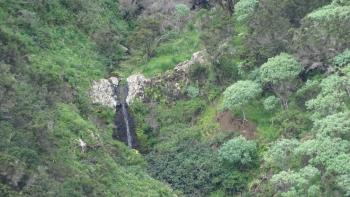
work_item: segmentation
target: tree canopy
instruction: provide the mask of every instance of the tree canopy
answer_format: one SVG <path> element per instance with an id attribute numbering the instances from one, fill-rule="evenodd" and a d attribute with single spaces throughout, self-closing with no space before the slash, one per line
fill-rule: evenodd
<path id="1" fill-rule="evenodd" d="M 255 142 L 247 140 L 243 137 L 239 136 L 228 141 L 221 146 L 219 150 L 219 158 L 224 161 L 229 163 L 227 164 L 232 165 L 238 165 L 242 167 L 248 167 L 256 162 L 257 156 L 257 146 Z"/>
<path id="2" fill-rule="evenodd" d="M 279 55 L 269 59 L 266 63 L 261 66 L 260 71 L 261 79 L 263 83 L 271 85 L 272 89 L 280 98 L 284 106 L 288 108 L 288 98 L 296 87 L 297 81 L 298 76 L 302 70 L 302 66 L 294 57 L 286 53 L 282 53 Z"/>
<path id="3" fill-rule="evenodd" d="M 232 85 L 227 88 L 223 94 L 224 96 L 224 107 L 231 110 L 240 110 L 253 99 L 257 97 L 262 91 L 260 86 L 258 83 L 251 81 L 238 81 Z"/>

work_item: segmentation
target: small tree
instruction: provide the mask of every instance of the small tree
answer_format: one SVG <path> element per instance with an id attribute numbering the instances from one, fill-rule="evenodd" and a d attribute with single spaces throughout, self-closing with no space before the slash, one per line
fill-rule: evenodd
<path id="1" fill-rule="evenodd" d="M 160 20 L 155 18 L 150 17 L 140 20 L 139 26 L 135 29 L 135 30 L 129 37 L 129 43 L 132 48 L 138 49 L 142 51 L 146 56 L 147 60 L 148 59 L 155 55 L 153 54 L 155 53 L 155 49 L 163 38 L 161 35 Z"/>
<path id="2" fill-rule="evenodd" d="M 317 97 L 306 102 L 306 105 L 308 109 L 313 111 L 312 118 L 315 120 L 340 112 L 346 109 L 347 91 L 347 77 L 341 77 L 337 75 L 331 75 L 321 81 L 320 86 L 321 90 Z"/>
<path id="3" fill-rule="evenodd" d="M 304 163 L 308 163 L 317 166 L 324 167 L 328 165 L 330 161 L 339 155 L 345 153 L 349 150 L 350 146 L 348 141 L 337 138 L 333 138 L 326 136 L 322 136 L 318 135 L 315 139 L 307 140 L 298 146 L 294 151 L 295 156 Z"/>
<path id="4" fill-rule="evenodd" d="M 294 57 L 290 55 L 285 53 L 281 53 L 281 54 L 275 57 L 271 58 L 264 64 L 262 66 L 260 70 L 261 74 L 261 79 L 263 83 L 270 85 L 272 89 L 275 93 L 281 100 L 283 106 L 286 110 L 288 107 L 288 99 L 291 95 L 294 90 L 295 90 L 297 82 L 297 77 L 302 70 L 302 66 Z"/>
<path id="5" fill-rule="evenodd" d="M 246 140 L 244 137 L 240 136 L 235 138 L 234 138 L 223 144 L 219 150 L 219 158 L 223 161 L 228 163 L 231 165 L 236 165 L 245 166 L 253 164 L 254 162 L 257 158 L 257 144 L 253 141 Z"/>
<path id="6" fill-rule="evenodd" d="M 258 8 L 259 1 L 257 0 L 239 0 L 235 6 L 235 14 L 234 14 L 239 22 L 245 22 L 249 20 L 253 15 L 256 10 L 257 6 Z"/>
<path id="7" fill-rule="evenodd" d="M 331 62 L 332 62 L 333 65 L 337 67 L 343 67 L 349 65 L 350 65 L 350 49 L 348 49 L 334 57 Z"/>
<path id="8" fill-rule="evenodd" d="M 261 94 L 262 90 L 259 84 L 255 82 L 247 80 L 248 81 L 239 81 L 227 88 L 223 94 L 224 94 L 224 108 L 231 110 L 241 110 L 243 114 L 243 120 L 245 121 L 246 119 L 243 107 L 247 104 L 253 99 L 257 97 L 260 93 Z"/>
<path id="9" fill-rule="evenodd" d="M 301 22 L 301 25 L 294 34 L 293 51 L 296 51 L 296 55 L 301 58 L 306 66 L 310 66 L 325 70 L 329 66 L 326 64 L 313 64 L 316 62 L 325 62 L 323 61 L 332 59 L 335 55 L 340 53 L 349 48 L 350 32 L 349 23 L 350 19 L 349 14 L 349 0 L 344 1 L 340 0 L 318 9 L 317 9 L 306 15 Z M 335 59 L 338 66 L 341 66 L 347 55 L 346 52 L 337 58 L 339 59 Z M 345 28 L 339 28 L 341 27 L 347 27 Z"/>
<path id="10" fill-rule="evenodd" d="M 177 30 L 178 31 L 183 27 L 188 18 L 190 11 L 189 7 L 187 5 L 183 4 L 178 4 L 176 5 L 175 6 L 175 17 L 176 23 L 175 27 Z"/>

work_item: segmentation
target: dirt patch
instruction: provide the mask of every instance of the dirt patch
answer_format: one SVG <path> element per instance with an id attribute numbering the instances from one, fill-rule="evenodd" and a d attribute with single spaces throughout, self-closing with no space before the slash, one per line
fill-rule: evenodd
<path id="1" fill-rule="evenodd" d="M 221 112 L 216 118 L 216 119 L 219 124 L 222 131 L 227 132 L 238 132 L 242 135 L 248 139 L 252 139 L 255 138 L 256 134 L 256 126 L 252 123 L 247 120 L 243 122 L 243 120 L 239 118 L 235 118 L 230 112 L 226 111 L 225 112 Z"/>

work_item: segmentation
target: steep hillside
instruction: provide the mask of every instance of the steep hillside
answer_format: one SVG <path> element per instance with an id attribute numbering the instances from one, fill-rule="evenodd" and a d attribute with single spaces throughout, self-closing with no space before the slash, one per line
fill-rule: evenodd
<path id="1" fill-rule="evenodd" d="M 117 2 L 112 0 L 100 1 L 9 1 L 5 0 L 0 2 L 0 98 L 1 102 L 0 117 L 0 161 L 1 165 L 0 176 L 0 196 L 171 196 L 171 188 L 151 178 L 145 171 L 146 162 L 138 152 L 128 149 L 124 144 L 112 139 L 113 111 L 92 105 L 87 95 L 91 81 L 109 75 L 108 71 L 116 68 L 117 64 L 123 56 L 123 41 L 129 30 L 129 24 L 121 18 Z"/>
<path id="2" fill-rule="evenodd" d="M 0 196 L 199 196 L 219 197 L 232 196 L 350 196 L 350 190 L 350 110 L 350 0 L 168 0 L 97 0 L 28 0 L 22 1 L 0 0 Z M 127 141 L 132 136 L 133 144 Z"/>

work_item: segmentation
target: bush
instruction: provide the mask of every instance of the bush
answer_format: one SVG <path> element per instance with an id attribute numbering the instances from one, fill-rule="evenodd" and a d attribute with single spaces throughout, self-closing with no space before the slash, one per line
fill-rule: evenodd
<path id="1" fill-rule="evenodd" d="M 188 86 L 186 90 L 187 95 L 192 98 L 194 98 L 198 96 L 199 94 L 199 88 L 194 86 Z"/>
<path id="2" fill-rule="evenodd" d="M 232 111 L 238 110 L 242 110 L 243 114 L 243 119 L 246 120 L 244 111 L 244 107 L 250 102 L 261 94 L 262 90 L 259 84 L 253 81 L 245 80 L 247 81 L 238 81 L 226 89 L 223 94 L 224 95 L 223 102 L 224 108 L 228 109 Z"/>
<path id="3" fill-rule="evenodd" d="M 293 137 L 298 138 L 302 136 L 300 135 L 304 133 L 307 131 L 312 128 L 311 127 L 312 123 L 309 118 L 305 112 L 294 109 L 290 109 L 286 111 L 282 111 L 276 114 L 271 120 L 273 124 L 277 127 L 279 133 L 286 137 Z"/>
<path id="4" fill-rule="evenodd" d="M 244 22 L 250 19 L 254 13 L 257 7 L 258 7 L 259 1 L 257 0 L 239 0 L 235 6 L 235 11 L 234 15 L 236 16 L 238 21 L 240 22 Z"/>
<path id="5" fill-rule="evenodd" d="M 275 110 L 279 103 L 280 103 L 279 99 L 274 96 L 269 96 L 271 97 L 266 98 L 263 103 L 265 110 L 270 111 L 271 111 Z"/>
<path id="6" fill-rule="evenodd" d="M 239 170 L 226 169 L 222 174 L 221 176 L 222 182 L 222 186 L 219 188 L 222 188 L 226 193 L 227 194 L 235 196 L 237 196 L 233 194 L 240 193 L 247 190 L 247 185 L 249 181 L 249 174 L 243 172 Z"/>
<path id="7" fill-rule="evenodd" d="M 158 117 L 160 122 L 162 126 L 166 126 L 171 124 L 180 123 L 189 123 L 195 120 L 197 115 L 199 115 L 205 108 L 205 101 L 202 100 L 198 97 L 187 101 L 178 101 L 175 105 L 171 106 L 167 105 L 160 105 L 157 110 Z"/>
<path id="8" fill-rule="evenodd" d="M 238 137 L 230 140 L 222 145 L 219 150 L 219 158 L 224 162 L 232 166 L 237 165 L 242 168 L 248 167 L 256 163 L 257 159 L 257 144 L 253 141 L 246 140 L 244 137 L 240 136 Z"/>
<path id="9" fill-rule="evenodd" d="M 296 163 L 294 157 L 294 151 L 300 144 L 299 140 L 293 139 L 279 139 L 271 144 L 270 148 L 268 150 L 265 154 L 264 156 L 265 164 L 270 168 L 281 170 L 286 170 L 291 168 L 295 166 L 292 165 Z"/>
<path id="10" fill-rule="evenodd" d="M 170 149 L 164 150 L 161 152 L 152 152 L 146 157 L 150 165 L 149 170 L 152 175 L 158 179 L 167 182 L 175 189 L 183 191 L 185 194 L 193 196 L 204 196 L 210 192 L 215 191 L 216 187 L 215 181 L 219 179 L 220 171 L 220 165 L 218 161 L 217 156 L 208 145 L 200 144 L 193 140 L 188 140 L 174 146 Z"/>
<path id="11" fill-rule="evenodd" d="M 338 67 L 343 67 L 349 65 L 350 65 L 350 49 L 348 49 L 334 57 L 332 60 L 333 65 L 337 66 Z"/>

